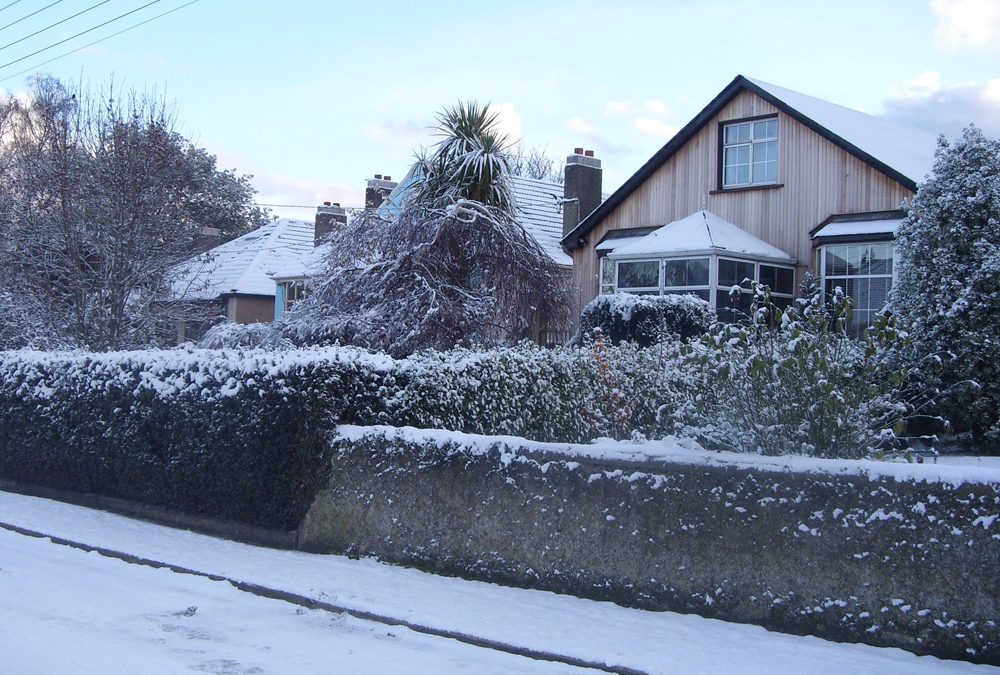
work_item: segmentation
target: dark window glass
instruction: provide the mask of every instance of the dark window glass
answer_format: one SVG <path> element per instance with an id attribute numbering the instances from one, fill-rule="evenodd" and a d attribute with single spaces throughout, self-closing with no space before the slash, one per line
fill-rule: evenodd
<path id="1" fill-rule="evenodd" d="M 659 261 L 642 261 L 640 262 L 618 262 L 617 266 L 618 272 L 618 281 L 617 286 L 624 289 L 633 288 L 650 288 L 659 286 Z"/>
<path id="2" fill-rule="evenodd" d="M 744 286 L 744 279 L 754 280 L 754 264 L 750 262 L 723 259 L 719 259 L 718 263 L 719 285 L 726 288 L 736 285 Z M 745 285 L 749 288 L 749 282 Z"/>

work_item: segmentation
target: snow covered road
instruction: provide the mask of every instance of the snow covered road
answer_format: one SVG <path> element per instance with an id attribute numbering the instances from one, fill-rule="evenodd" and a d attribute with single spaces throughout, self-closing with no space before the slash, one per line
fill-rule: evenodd
<path id="1" fill-rule="evenodd" d="M 14 533 L 0 530 L 0 671 L 16 673 L 146 673 L 205 672 L 308 673 L 583 672 L 569 665 L 536 660 L 323 611 L 311 610 L 241 592 L 227 583 L 134 565 Z M 442 577 L 371 561 L 258 548 L 47 500 L 0 492 L 0 522 L 213 574 L 283 590 L 363 612 L 385 615 L 441 630 L 459 632 L 525 648 L 654 673 L 881 673 L 1000 673 L 1000 669 L 915 656 L 900 650 L 836 643 L 769 632 L 760 628 L 677 614 L 646 612 L 572 597 Z"/>

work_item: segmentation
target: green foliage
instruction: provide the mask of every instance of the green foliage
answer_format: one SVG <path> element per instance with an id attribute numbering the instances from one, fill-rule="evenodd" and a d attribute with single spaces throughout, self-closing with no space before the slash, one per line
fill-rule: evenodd
<path id="1" fill-rule="evenodd" d="M 572 344 L 581 344 L 585 337 L 596 329 L 600 330 L 604 338 L 615 344 L 625 341 L 634 342 L 641 346 L 650 346 L 669 336 L 687 339 L 707 332 L 716 321 L 715 312 L 707 302 L 690 295 L 642 296 L 626 293 L 618 293 L 611 295 L 601 295 L 588 303 L 581 313 L 578 331 Z"/>
<path id="2" fill-rule="evenodd" d="M 850 319 L 851 302 L 840 293 L 829 307 L 823 304 L 818 293 L 783 311 L 771 304 L 768 287 L 754 283 L 754 302 L 746 323 L 721 325 L 716 333 L 688 346 L 684 364 L 698 375 L 674 412 L 666 409 L 661 416 L 665 425 L 682 434 L 693 436 L 707 448 L 766 454 L 802 454 L 826 457 L 861 457 L 891 440 L 893 428 L 914 409 L 901 395 L 909 374 L 899 363 L 898 354 L 908 346 L 908 336 L 897 328 L 893 316 L 879 316 L 861 341 L 851 338 L 844 330 Z M 805 285 L 818 292 L 810 278 Z"/>
<path id="3" fill-rule="evenodd" d="M 969 127 L 955 143 L 940 140 L 932 176 L 920 187 L 898 232 L 897 243 L 896 281 L 893 288 L 892 307 L 913 337 L 916 359 L 927 359 L 936 354 L 954 354 L 947 368 L 925 378 L 928 387 L 949 391 L 943 409 L 958 432 L 972 432 L 980 446 L 1000 451 L 1000 333 L 1000 141 L 986 138 L 974 127 Z M 969 381 L 978 381 L 979 387 L 964 385 Z"/>
<path id="4" fill-rule="evenodd" d="M 455 107 L 447 107 L 438 116 L 439 135 L 443 136 L 432 155 L 418 158 L 418 165 L 423 178 L 417 185 L 415 203 L 430 208 L 444 208 L 463 199 L 475 201 L 512 215 L 514 206 L 509 179 L 512 173 L 508 160 L 508 140 L 498 127 L 499 113 L 474 101 L 460 102 Z"/>

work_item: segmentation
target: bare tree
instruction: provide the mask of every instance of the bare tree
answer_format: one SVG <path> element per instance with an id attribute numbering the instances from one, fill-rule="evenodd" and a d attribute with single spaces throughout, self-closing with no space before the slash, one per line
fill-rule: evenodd
<path id="1" fill-rule="evenodd" d="M 174 122 L 162 101 L 151 95 L 126 94 L 120 98 L 113 86 L 94 99 L 83 89 L 72 91 L 52 78 L 37 79 L 29 102 L 6 101 L 0 120 L 9 120 L 0 144 L 6 227 L 0 252 L 0 275 L 12 293 L 7 312 L 19 312 L 33 330 L 20 338 L 22 343 L 42 342 L 41 335 L 65 344 L 97 349 L 119 349 L 163 342 L 176 322 L 203 313 L 190 305 L 169 300 L 169 271 L 192 254 L 192 241 L 205 222 L 206 204 L 215 198 L 207 182 L 219 176 L 211 156 L 192 146 L 174 130 Z M 252 212 L 252 191 L 239 203 Z M 219 201 L 232 197 L 232 191 L 220 190 Z"/>
<path id="2" fill-rule="evenodd" d="M 507 152 L 507 160 L 511 174 L 520 177 L 546 181 L 560 184 L 564 183 L 564 174 L 561 162 L 549 156 L 544 149 L 536 147 L 525 147 L 522 143 Z"/>

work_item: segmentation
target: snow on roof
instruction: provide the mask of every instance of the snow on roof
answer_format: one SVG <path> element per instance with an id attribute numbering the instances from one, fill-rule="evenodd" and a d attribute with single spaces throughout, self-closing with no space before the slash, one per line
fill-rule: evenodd
<path id="1" fill-rule="evenodd" d="M 314 226 L 312 222 L 282 218 L 197 256 L 177 267 L 172 285 L 175 298 L 191 300 L 212 299 L 226 294 L 275 295 L 275 284 L 270 274 L 309 253 L 313 248 Z"/>
<path id="2" fill-rule="evenodd" d="M 895 236 L 902 221 L 902 217 L 893 219 L 882 219 L 862 221 L 833 221 L 823 227 L 813 235 L 813 238 L 839 236 L 850 236 L 880 234 L 890 234 Z"/>
<path id="3" fill-rule="evenodd" d="M 745 78 L 755 85 L 869 155 L 887 165 L 917 183 L 922 182 L 931 171 L 937 146 L 937 133 L 893 122 L 762 81 L 750 78 Z"/>
<path id="4" fill-rule="evenodd" d="M 572 258 L 563 251 L 560 242 L 562 237 L 563 217 L 562 213 L 563 185 L 542 180 L 514 177 L 512 181 L 512 190 L 519 216 L 517 220 L 557 265 L 572 267 Z"/>
<path id="5" fill-rule="evenodd" d="M 606 239 L 595 246 L 595 251 L 613 251 L 639 241 L 643 239 L 646 235 L 637 235 L 633 236 Z"/>
<path id="6" fill-rule="evenodd" d="M 633 243 L 616 248 L 609 256 L 614 258 L 652 256 L 668 256 L 696 253 L 731 254 L 757 259 L 768 259 L 794 264 L 795 259 L 783 251 L 752 235 L 733 224 L 706 210 L 700 210 L 682 219 L 667 224 Z"/>

